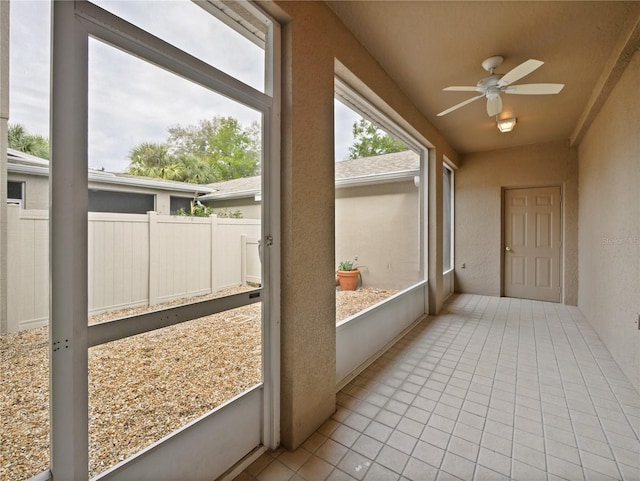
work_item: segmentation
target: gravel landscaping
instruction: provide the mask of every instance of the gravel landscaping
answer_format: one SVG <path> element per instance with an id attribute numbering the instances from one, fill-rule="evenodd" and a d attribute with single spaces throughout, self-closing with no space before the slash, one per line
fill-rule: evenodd
<path id="1" fill-rule="evenodd" d="M 137 452 L 259 382 L 261 378 L 260 302 L 229 311 L 91 348 L 89 352 L 89 399 L 90 475 L 94 476 Z M 49 462 L 48 391 L 48 329 L 39 328 L 0 337 L 0 363 L 2 376 L 0 382 L 1 441 L 0 448 L 0 479 L 20 481 L 47 469 Z M 392 295 L 395 291 L 370 288 L 362 288 L 354 292 L 336 291 L 336 320 L 341 320 Z M 147 308 L 137 308 L 92 317 L 91 323 L 143 312 Z"/>

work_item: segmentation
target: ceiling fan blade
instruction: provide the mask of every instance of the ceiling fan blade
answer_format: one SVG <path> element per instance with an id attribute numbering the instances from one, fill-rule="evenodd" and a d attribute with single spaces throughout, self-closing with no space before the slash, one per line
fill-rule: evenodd
<path id="1" fill-rule="evenodd" d="M 502 101 L 499 95 L 496 96 L 488 97 L 487 102 L 487 110 L 488 116 L 492 117 L 497 115 L 502 112 Z"/>
<path id="2" fill-rule="evenodd" d="M 447 114 L 472 102 L 479 99 L 484 97 L 484 94 L 469 99 L 454 106 L 448 109 L 437 114 L 437 116 L 442 116 Z"/>
<path id="3" fill-rule="evenodd" d="M 473 86 L 449 86 L 451 87 L 444 88 L 443 91 L 477 91 L 477 87 Z"/>
<path id="4" fill-rule="evenodd" d="M 503 87 L 511 84 L 531 73 L 537 69 L 545 63 L 538 60 L 533 59 L 529 59 L 511 70 L 502 77 L 498 82 L 498 87 Z"/>
<path id="5" fill-rule="evenodd" d="M 565 84 L 543 83 L 538 83 L 536 84 L 526 84 L 512 85 L 506 88 L 504 92 L 509 94 L 532 95 L 558 94 L 563 88 Z"/>

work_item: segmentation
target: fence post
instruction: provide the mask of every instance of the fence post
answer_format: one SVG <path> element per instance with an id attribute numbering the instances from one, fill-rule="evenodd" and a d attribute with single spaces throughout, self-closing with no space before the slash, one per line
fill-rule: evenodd
<path id="1" fill-rule="evenodd" d="M 7 139 L 9 112 L 9 25 L 10 7 L 8 2 L 0 2 L 0 30 L 3 32 L 0 39 L 0 308 L 0 336 L 9 333 L 8 305 L 10 301 L 7 292 L 10 278 L 8 274 L 7 221 L 8 212 L 7 199 Z"/>
<path id="2" fill-rule="evenodd" d="M 211 287 L 211 293 L 214 293 L 218 291 L 218 281 L 216 268 L 217 264 L 219 267 L 218 257 L 216 251 L 218 236 L 218 219 L 217 214 L 210 214 L 211 229 L 210 233 L 211 239 L 210 245 L 211 253 L 210 279 Z"/>
<path id="3" fill-rule="evenodd" d="M 159 257 L 157 235 L 157 212 L 153 211 L 147 212 L 148 218 L 149 251 L 148 291 L 148 305 L 152 306 L 157 304 L 158 293 L 157 270 L 158 263 L 162 260 Z"/>
<path id="4" fill-rule="evenodd" d="M 21 262 L 23 255 L 21 248 L 23 244 L 20 240 L 21 234 L 20 216 L 21 208 L 19 205 L 7 205 L 7 268 L 7 289 L 6 293 L 7 305 L 7 322 L 5 335 L 19 331 L 20 319 L 20 305 L 22 301 L 21 278 Z"/>
<path id="5" fill-rule="evenodd" d="M 241 234 L 240 238 L 241 246 L 241 250 L 240 254 L 241 260 L 241 285 L 247 285 L 247 234 Z"/>

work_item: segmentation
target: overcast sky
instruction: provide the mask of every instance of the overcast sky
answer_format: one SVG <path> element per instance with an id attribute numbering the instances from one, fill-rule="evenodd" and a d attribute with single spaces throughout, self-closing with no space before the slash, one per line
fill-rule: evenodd
<path id="1" fill-rule="evenodd" d="M 260 115 L 254 111 L 94 39 L 89 41 L 89 166 L 110 171 L 124 171 L 129 166 L 128 154 L 134 146 L 146 141 L 160 142 L 166 140 L 168 128 L 177 125 L 187 126 L 217 115 L 236 117 L 244 126 L 260 119 Z M 125 1 L 121 2 L 103 2 L 109 10 L 146 29 L 257 89 L 263 90 L 264 53 L 248 40 L 233 31 L 193 4 L 173 1 L 157 2 Z M 11 0 L 10 79 L 10 123 L 23 124 L 30 133 L 49 136 L 50 3 L 46 0 Z M 353 123 L 359 116 L 336 100 L 335 148 L 337 161 L 345 159 L 353 139 L 351 133 Z M 190 23 L 176 22 L 175 18 L 188 18 Z M 224 47 L 203 49 L 202 45 Z"/>

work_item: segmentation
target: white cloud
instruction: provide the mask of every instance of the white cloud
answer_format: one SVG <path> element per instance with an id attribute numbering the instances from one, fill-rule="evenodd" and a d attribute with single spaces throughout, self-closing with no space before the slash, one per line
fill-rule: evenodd
<path id="1" fill-rule="evenodd" d="M 227 27 L 195 3 L 188 1 L 133 1 L 93 0 L 98 5 L 192 55 L 262 91 L 264 87 L 264 51 L 249 40 Z"/>
<path id="2" fill-rule="evenodd" d="M 218 115 L 233 116 L 246 126 L 261 116 L 248 108 L 96 40 L 91 39 L 89 55 L 89 165 L 112 171 L 124 171 L 128 165 L 127 155 L 134 146 L 145 141 L 161 141 L 166 140 L 168 128 L 177 124 L 188 125 Z M 100 1 L 112 12 L 140 25 L 154 34 L 260 90 L 264 87 L 264 55 L 259 48 L 190 2 Z M 50 1 L 12 0 L 11 9 L 10 122 L 23 124 L 32 133 L 49 136 Z M 348 158 L 348 147 L 352 142 L 352 124 L 360 116 L 336 101 L 335 114 L 335 143 L 336 161 Z"/>
<path id="3" fill-rule="evenodd" d="M 146 141 L 160 142 L 167 139 L 168 128 L 178 124 L 185 125 L 195 124 L 200 120 L 218 115 L 233 116 L 245 125 L 260 120 L 260 114 L 239 104 L 166 71 L 95 40 L 90 42 L 89 60 L 89 162 L 92 167 L 103 167 L 107 170 L 124 170 L 128 164 L 127 155 L 134 146 Z"/>
<path id="4" fill-rule="evenodd" d="M 49 107 L 50 7 L 49 2 L 41 1 L 11 1 L 10 9 L 10 122 L 23 124 L 31 133 L 49 136 Z"/>
<path id="5" fill-rule="evenodd" d="M 334 103 L 334 129 L 335 161 L 347 160 L 349 154 L 348 148 L 353 144 L 353 137 L 352 130 L 354 122 L 358 120 L 362 117 L 335 98 Z"/>

